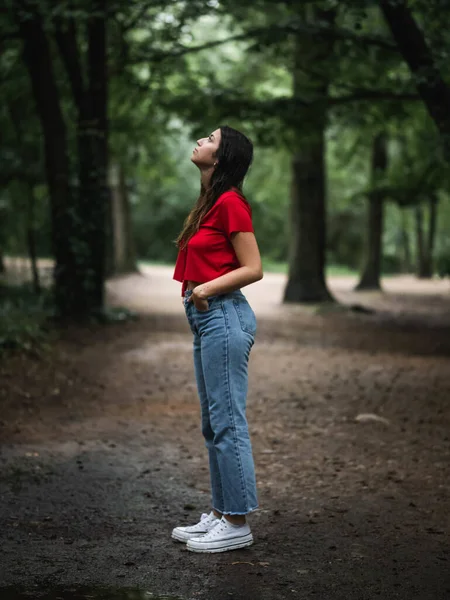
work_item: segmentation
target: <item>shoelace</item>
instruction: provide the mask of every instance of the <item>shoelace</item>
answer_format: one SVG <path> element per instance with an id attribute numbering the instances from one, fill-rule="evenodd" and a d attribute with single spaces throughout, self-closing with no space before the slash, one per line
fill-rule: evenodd
<path id="1" fill-rule="evenodd" d="M 200 518 L 200 522 L 195 525 L 192 526 L 188 526 L 188 530 L 190 528 L 195 531 L 195 528 L 199 526 L 201 524 L 206 520 L 208 520 L 210 515 L 207 513 L 202 513 Z"/>
<path id="2" fill-rule="evenodd" d="M 216 536 L 220 533 L 226 529 L 226 527 L 224 523 L 220 521 L 218 521 L 218 523 L 211 529 L 207 535 L 210 537 L 212 537 Z"/>

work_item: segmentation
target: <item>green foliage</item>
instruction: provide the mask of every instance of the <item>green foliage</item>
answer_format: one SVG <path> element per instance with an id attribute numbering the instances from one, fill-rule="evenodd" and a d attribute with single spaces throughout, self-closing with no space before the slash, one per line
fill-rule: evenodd
<path id="1" fill-rule="evenodd" d="M 438 217 L 438 230 L 436 238 L 435 266 L 437 274 L 441 277 L 450 277 L 450 197 L 450 193 L 448 191 L 440 194 L 440 201 L 438 207 L 439 214 Z"/>
<path id="2" fill-rule="evenodd" d="M 290 158 L 293 142 L 289 128 L 295 119 L 300 119 L 306 141 L 308 124 L 314 117 L 314 105 L 307 110 L 300 104 L 290 105 L 292 78 L 292 37 L 297 30 L 308 36 L 308 26 L 301 20 L 302 9 L 293 17 L 289 3 L 243 2 L 229 0 L 218 5 L 218 10 L 186 21 L 178 41 L 178 47 L 198 47 L 234 36 L 242 36 L 237 41 L 153 63 L 132 70 L 135 82 L 125 87 L 117 81 L 118 107 L 123 115 L 121 155 L 127 157 L 129 186 L 132 196 L 133 225 L 138 256 L 152 260 L 175 261 L 176 250 L 172 243 L 198 194 L 198 174 L 188 157 L 195 138 L 225 122 L 243 129 L 255 141 L 255 160 L 244 189 L 253 207 L 253 216 L 260 249 L 267 263 L 287 259 L 290 188 Z M 370 145 L 374 135 L 382 129 L 393 141 L 390 177 L 384 184 L 392 201 L 404 205 L 419 201 L 417 182 L 430 163 L 436 166 L 438 142 L 433 126 L 421 104 L 414 98 L 415 88 L 405 64 L 395 47 L 375 2 L 366 2 L 360 9 L 357 3 L 342 3 L 336 25 L 337 36 L 333 55 L 310 69 L 330 71 L 332 75 L 331 96 L 336 99 L 331 105 L 327 137 L 328 197 L 328 261 L 348 269 L 360 269 L 366 231 L 366 196 L 371 193 L 369 177 Z M 400 253 L 401 222 L 389 208 L 385 224 L 385 272 L 401 268 Z M 159 34 L 148 27 L 140 27 L 139 40 L 129 37 L 130 50 L 142 55 L 163 42 L 151 38 Z M 441 188 L 444 184 L 427 176 L 426 187 Z M 410 219 L 408 234 L 413 239 L 413 223 Z M 335 7 L 336 3 L 322 2 L 323 8 Z M 400 140 L 404 140 L 405 151 L 399 152 Z M 164 113 L 178 117 L 165 119 Z M 137 79 L 147 87 L 136 86 Z M 125 110 L 133 103 L 133 111 Z"/>
<path id="3" fill-rule="evenodd" d="M 438 275 L 442 278 L 446 277 L 450 277 L 450 243 L 444 252 L 444 249 L 437 255 L 436 260 L 436 270 Z"/>
<path id="4" fill-rule="evenodd" d="M 414 220 L 400 218 L 399 205 L 407 215 L 418 202 L 426 202 L 431 192 L 440 198 L 436 244 L 436 266 L 440 273 L 448 272 L 450 213 L 448 173 L 441 158 L 438 135 L 416 92 L 415 81 L 392 40 L 375 0 L 360 1 L 276 2 L 269 0 L 178 1 L 173 2 L 134 0 L 126 2 L 115 1 L 108 6 L 109 159 L 123 167 L 131 205 L 131 221 L 138 258 L 174 262 L 177 251 L 174 242 L 199 192 L 199 174 L 188 158 L 196 139 L 224 122 L 244 130 L 255 142 L 255 159 L 244 188 L 252 207 L 257 240 L 267 269 L 288 259 L 291 164 L 293 149 L 307 143 L 311 126 L 323 113 L 324 102 L 327 107 L 327 256 L 330 264 L 342 266 L 343 271 L 360 269 L 364 244 L 367 196 L 382 189 L 388 202 L 385 222 L 383 263 L 385 272 L 402 269 L 402 235 L 406 234 L 414 247 Z M 0 62 L 2 148 L 0 154 L 0 248 L 4 253 L 23 254 L 27 252 L 27 230 L 34 229 L 38 255 L 49 255 L 52 251 L 50 206 L 44 168 L 43 139 L 14 23 L 4 12 L 0 17 L 0 33 L 7 41 Z M 56 17 L 74 18 L 84 72 L 87 65 L 86 26 L 93 7 L 82 0 L 72 2 L 36 3 L 44 13 L 58 89 L 67 130 L 71 188 L 77 201 L 67 211 L 73 229 L 69 240 L 76 268 L 87 291 L 95 284 L 90 245 L 96 236 L 87 217 L 97 197 L 84 198 L 80 190 L 76 103 L 55 37 Z M 449 10 L 444 0 L 417 0 L 411 4 L 444 77 L 449 78 L 449 28 L 442 27 Z M 293 43 L 299 35 L 307 46 L 312 35 L 334 40 L 332 52 L 316 64 L 306 64 L 304 82 L 292 93 Z M 369 177 L 371 139 L 381 130 L 391 139 L 388 176 L 374 189 Z M 334 26 L 307 18 L 312 5 L 325 9 L 338 9 Z M 11 326 L 32 337 L 35 319 L 30 323 L 16 316 L 26 308 L 8 305 L 13 318 Z M 331 83 L 326 93 L 307 87 L 309 77 L 324 74 Z M 29 214 L 29 189 L 34 193 L 33 215 Z M 235 41 L 218 44 L 231 36 Z"/>
<path id="5" fill-rule="evenodd" d="M 52 305 L 51 292 L 47 291 L 40 295 L 36 295 L 28 283 L 21 286 L 14 286 L 0 285 L 0 354 L 12 350 L 20 350 L 30 352 L 38 352 L 46 349 L 54 336 L 54 330 L 50 325 L 50 318 L 54 316 L 54 309 Z"/>
<path id="6" fill-rule="evenodd" d="M 342 265 L 334 264 L 329 262 L 326 269 L 326 276 L 349 276 L 356 277 L 358 272 L 357 270 Z M 263 268 L 264 272 L 269 273 L 277 273 L 288 274 L 288 263 L 284 261 L 274 261 L 270 259 L 264 258 L 262 260 L 263 264 Z"/>
<path id="7" fill-rule="evenodd" d="M 168 261 L 175 261 L 177 251 L 175 240 L 187 215 L 198 196 L 200 187 L 198 172 L 189 159 L 195 141 L 190 139 L 184 125 L 178 121 L 173 121 L 168 127 L 157 143 L 142 148 L 128 182 L 132 207 L 132 221 L 137 254 L 141 259 L 158 259 Z"/>

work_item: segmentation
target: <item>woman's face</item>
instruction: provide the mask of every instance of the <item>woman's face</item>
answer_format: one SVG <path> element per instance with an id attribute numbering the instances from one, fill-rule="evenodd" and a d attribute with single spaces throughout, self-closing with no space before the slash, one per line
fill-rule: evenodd
<path id="1" fill-rule="evenodd" d="M 208 137 L 197 140 L 197 145 L 194 149 L 191 158 L 192 162 L 200 168 L 209 168 L 214 166 L 217 161 L 215 157 L 221 140 L 221 133 L 220 128 L 212 132 Z"/>

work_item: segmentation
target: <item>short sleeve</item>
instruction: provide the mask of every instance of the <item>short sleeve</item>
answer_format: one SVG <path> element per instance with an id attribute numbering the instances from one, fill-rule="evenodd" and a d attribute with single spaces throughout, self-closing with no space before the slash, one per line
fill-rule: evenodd
<path id="1" fill-rule="evenodd" d="M 251 208 L 244 200 L 240 198 L 236 193 L 227 195 L 221 202 L 220 207 L 220 215 L 222 226 L 228 237 L 234 232 L 254 232 L 252 221 Z"/>

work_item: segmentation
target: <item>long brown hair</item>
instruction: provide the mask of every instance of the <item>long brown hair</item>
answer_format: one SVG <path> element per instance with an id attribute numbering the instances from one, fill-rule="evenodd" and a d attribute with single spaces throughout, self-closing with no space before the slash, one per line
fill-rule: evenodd
<path id="1" fill-rule="evenodd" d="M 182 230 L 176 240 L 178 248 L 185 248 L 189 240 L 198 230 L 203 218 L 223 193 L 235 187 L 243 197 L 242 185 L 253 158 L 253 146 L 251 141 L 242 133 L 228 126 L 220 126 L 221 134 L 221 140 L 216 155 L 218 163 L 212 175 L 208 189 L 201 186 L 199 198 L 184 222 Z"/>

